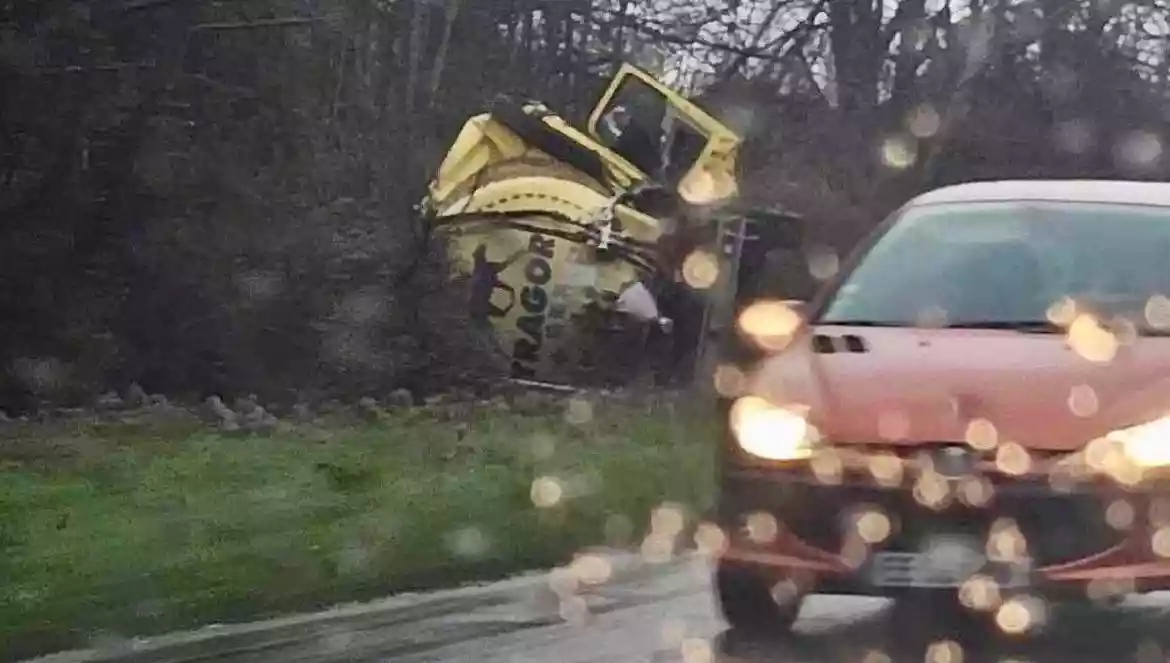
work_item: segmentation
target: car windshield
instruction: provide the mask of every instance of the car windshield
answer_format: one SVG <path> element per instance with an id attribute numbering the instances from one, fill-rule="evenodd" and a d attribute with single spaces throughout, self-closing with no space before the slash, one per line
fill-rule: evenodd
<path id="1" fill-rule="evenodd" d="M 1011 202 L 932 205 L 908 209 L 865 255 L 832 294 L 817 321 L 821 324 L 861 324 L 873 326 L 931 326 L 1013 328 L 1034 331 L 1058 331 L 1054 316 L 1060 302 L 1075 301 L 1077 310 L 1089 311 L 1103 319 L 1124 318 L 1146 333 L 1166 329 L 1165 312 L 1170 288 L 1170 208 L 1120 204 Z"/>

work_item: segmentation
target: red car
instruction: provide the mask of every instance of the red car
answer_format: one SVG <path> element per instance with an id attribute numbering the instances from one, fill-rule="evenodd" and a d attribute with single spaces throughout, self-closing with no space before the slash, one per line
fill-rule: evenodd
<path id="1" fill-rule="evenodd" d="M 1170 587 L 1170 184 L 1114 181 L 999 181 L 952 186 L 920 195 L 891 216 L 806 306 L 764 300 L 748 307 L 739 318 L 741 348 L 755 353 L 717 376 L 727 422 L 716 517 L 729 537 L 715 572 L 719 605 L 734 628 L 774 630 L 792 625 L 804 596 L 815 593 L 931 598 L 989 616 L 1006 632 L 1022 632 L 1041 622 L 1047 600 L 1108 598 Z"/>

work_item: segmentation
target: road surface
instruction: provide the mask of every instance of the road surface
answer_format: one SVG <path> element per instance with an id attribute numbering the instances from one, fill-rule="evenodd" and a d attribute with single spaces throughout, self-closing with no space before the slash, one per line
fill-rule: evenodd
<path id="1" fill-rule="evenodd" d="M 1054 621 L 1048 632 L 1029 641 L 991 644 L 985 639 L 971 639 L 927 623 L 897 632 L 889 625 L 887 603 L 874 599 L 814 596 L 806 602 L 794 637 L 781 641 L 748 640 L 728 633 L 712 607 L 708 563 L 696 556 L 656 565 L 599 554 L 593 567 L 531 575 L 492 585 L 423 595 L 396 597 L 380 602 L 252 625 L 207 628 L 196 633 L 109 644 L 102 649 L 46 657 L 41 663 L 189 663 L 209 661 L 240 663 L 426 662 L 475 663 L 914 663 L 1167 663 L 1170 652 L 1170 598 L 1145 596 L 1112 610 L 1078 610 Z"/>

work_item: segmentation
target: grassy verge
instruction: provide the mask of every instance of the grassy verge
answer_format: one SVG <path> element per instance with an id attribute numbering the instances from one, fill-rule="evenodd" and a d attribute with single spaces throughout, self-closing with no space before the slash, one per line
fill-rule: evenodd
<path id="1" fill-rule="evenodd" d="M 0 648 L 10 659 L 83 644 L 99 635 L 142 635 L 212 622 L 242 620 L 404 590 L 437 587 L 558 563 L 584 545 L 635 543 L 653 508 L 666 500 L 701 510 L 710 495 L 712 439 L 695 417 L 620 409 L 615 406 L 578 425 L 557 416 L 534 417 L 484 409 L 455 424 L 416 412 L 399 412 L 375 422 L 247 436 L 225 436 L 192 427 L 92 424 L 20 431 L 18 443 L 75 451 L 58 460 L 0 461 Z"/>

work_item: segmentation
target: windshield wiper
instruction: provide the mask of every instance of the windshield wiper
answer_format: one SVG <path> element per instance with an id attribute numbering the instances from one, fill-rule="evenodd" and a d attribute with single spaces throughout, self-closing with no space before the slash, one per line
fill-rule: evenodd
<path id="1" fill-rule="evenodd" d="M 1064 333 L 1065 329 L 1059 325 L 1046 320 L 1016 320 L 1012 321 L 969 321 L 944 324 L 942 328 L 953 329 L 976 329 L 1009 330 L 1025 333 Z"/>
<path id="2" fill-rule="evenodd" d="M 819 325 L 845 326 L 866 327 L 902 327 L 913 326 L 907 323 L 867 320 L 817 320 L 812 324 Z"/>
<path id="3" fill-rule="evenodd" d="M 866 320 L 820 320 L 813 323 L 817 325 L 827 325 L 869 327 L 904 328 L 969 329 L 1008 330 L 1026 333 L 1062 333 L 1066 330 L 1060 326 L 1045 320 L 1013 320 L 965 321 L 935 325 L 928 325 L 912 322 L 897 322 Z"/>

